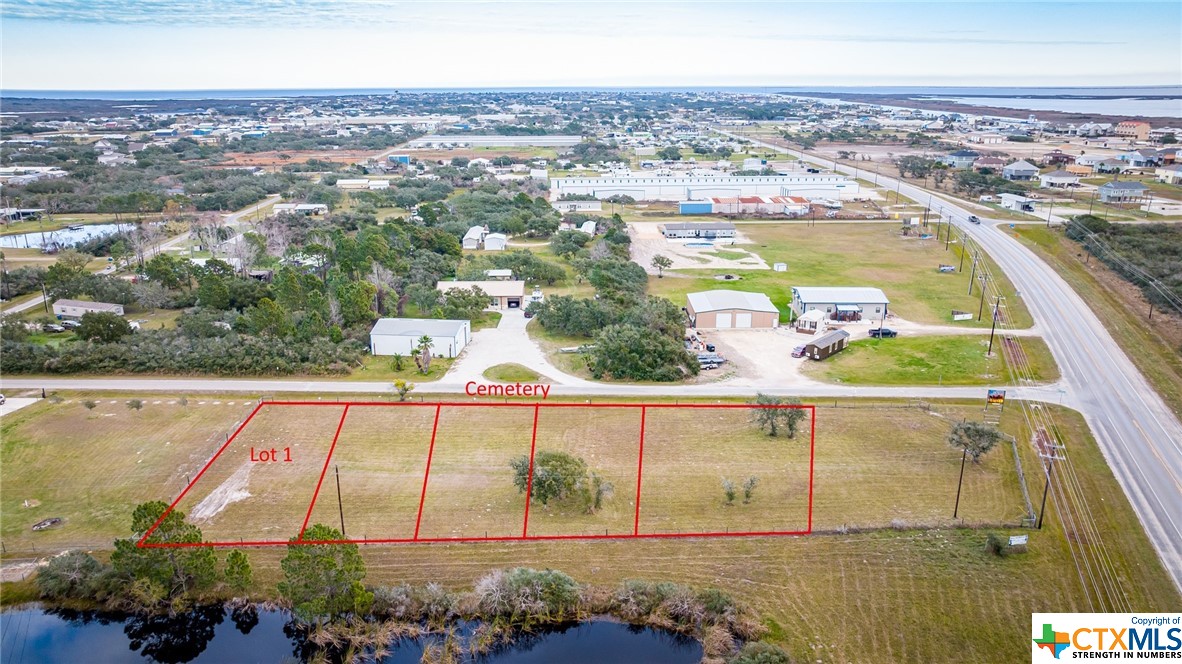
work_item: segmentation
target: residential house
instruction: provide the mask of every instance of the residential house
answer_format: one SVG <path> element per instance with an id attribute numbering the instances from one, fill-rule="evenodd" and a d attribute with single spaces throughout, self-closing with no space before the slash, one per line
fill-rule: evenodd
<path id="1" fill-rule="evenodd" d="M 1066 153 L 1059 149 L 1054 150 L 1041 156 L 1041 162 L 1045 165 L 1057 165 L 1075 162 L 1075 156 Z"/>
<path id="2" fill-rule="evenodd" d="M 1094 169 L 1096 173 L 1106 174 L 1107 173 L 1120 173 L 1131 167 L 1125 162 L 1118 159 L 1106 159 L 1095 164 Z"/>
<path id="3" fill-rule="evenodd" d="M 1098 188 L 1099 198 L 1102 202 L 1111 203 L 1125 203 L 1136 202 L 1143 198 L 1148 187 L 1140 182 L 1115 180 L 1104 184 Z"/>
<path id="4" fill-rule="evenodd" d="M 490 307 L 498 309 L 517 309 L 523 306 L 525 282 L 518 280 L 486 280 L 484 281 L 441 281 L 437 283 L 437 289 L 445 293 L 450 290 L 461 289 L 479 288 L 490 297 Z"/>
<path id="5" fill-rule="evenodd" d="M 1159 167 L 1155 170 L 1155 174 L 1157 181 L 1167 184 L 1182 184 L 1182 164 L 1170 164 L 1172 165 Z"/>
<path id="6" fill-rule="evenodd" d="M 980 157 L 979 153 L 969 150 L 958 150 L 942 157 L 940 160 L 951 168 L 970 168 L 976 160 Z"/>
<path id="7" fill-rule="evenodd" d="M 120 316 L 124 315 L 124 305 L 108 303 L 62 299 L 54 302 L 52 306 L 54 315 L 59 318 L 67 318 L 76 319 L 87 313 L 113 313 Z"/>
<path id="8" fill-rule="evenodd" d="M 462 238 L 462 245 L 463 249 L 474 250 L 479 249 L 487 231 L 483 226 L 473 225 Z"/>
<path id="9" fill-rule="evenodd" d="M 659 225 L 659 229 L 667 239 L 697 239 L 734 238 L 737 232 L 734 224 L 726 222 L 691 222 L 687 223 L 671 223 Z"/>
<path id="10" fill-rule="evenodd" d="M 1039 175 L 1040 184 L 1040 188 L 1067 188 L 1079 185 L 1079 176 L 1061 169 Z"/>
<path id="11" fill-rule="evenodd" d="M 872 320 L 884 320 L 888 312 L 889 300 L 881 289 L 869 287 L 793 287 L 791 306 L 794 313 L 799 316 L 811 310 L 823 310 L 829 320 L 844 321 L 857 321 L 866 318 Z"/>
<path id="12" fill-rule="evenodd" d="M 1032 179 L 1039 174 L 1039 167 L 1024 160 L 1020 160 L 1002 167 L 1002 175 L 1004 179 L 1014 181 L 1027 181 Z"/>
<path id="13" fill-rule="evenodd" d="M 978 159 L 973 163 L 972 167 L 976 170 L 989 169 L 993 171 L 1000 171 L 1005 165 L 1005 160 L 995 157 L 986 156 Z"/>
<path id="14" fill-rule="evenodd" d="M 1019 212 L 1034 212 L 1034 199 L 1010 193 L 1003 193 L 999 195 L 1001 208 Z"/>

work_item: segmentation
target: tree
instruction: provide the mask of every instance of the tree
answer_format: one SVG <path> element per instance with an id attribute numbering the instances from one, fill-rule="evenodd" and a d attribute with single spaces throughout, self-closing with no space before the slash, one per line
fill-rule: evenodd
<path id="1" fill-rule="evenodd" d="M 336 290 L 337 299 L 340 305 L 342 321 L 345 327 L 350 327 L 371 323 L 375 317 L 374 306 L 377 287 L 367 281 L 354 281 L 341 284 Z"/>
<path id="2" fill-rule="evenodd" d="M 418 338 L 415 357 L 416 366 L 420 372 L 425 375 L 429 373 L 432 358 L 431 349 L 433 342 L 432 338 L 426 334 Z"/>
<path id="3" fill-rule="evenodd" d="M 41 596 L 45 598 L 58 599 L 86 599 L 93 595 L 93 585 L 97 577 L 103 570 L 103 565 L 87 553 L 80 551 L 71 551 L 66 553 L 52 557 L 47 564 L 38 571 L 36 578 L 36 585 Z"/>
<path id="4" fill-rule="evenodd" d="M 373 593 L 367 591 L 362 584 L 367 569 L 356 544 L 340 543 L 324 544 L 315 542 L 333 542 L 343 540 L 343 534 L 324 524 L 314 524 L 304 532 L 304 543 L 297 543 L 298 538 L 292 538 L 286 555 L 281 562 L 285 579 L 277 585 L 279 593 L 291 603 L 293 616 L 307 624 L 365 614 L 373 603 Z"/>
<path id="5" fill-rule="evenodd" d="M 242 551 L 235 549 L 230 552 L 227 557 L 224 575 L 227 585 L 236 592 L 243 592 L 250 588 L 252 581 L 252 570 L 248 558 Z"/>
<path id="6" fill-rule="evenodd" d="M 663 270 L 672 266 L 672 260 L 665 256 L 659 254 L 654 256 L 651 262 L 652 267 L 658 269 L 658 274 L 659 278 L 663 278 Z"/>
<path id="7" fill-rule="evenodd" d="M 743 491 L 744 497 L 743 501 L 746 505 L 751 502 L 755 488 L 758 486 L 759 478 L 755 476 L 751 476 L 746 479 L 743 485 Z"/>
<path id="8" fill-rule="evenodd" d="M 596 379 L 608 378 L 630 380 L 647 380 L 665 382 L 680 380 L 698 373 L 700 365 L 695 356 L 689 353 L 681 342 L 652 330 L 631 325 L 610 325 L 597 333 L 593 346 L 586 353 L 588 368 Z"/>
<path id="9" fill-rule="evenodd" d="M 85 341 L 92 340 L 104 343 L 112 343 L 132 333 L 132 328 L 126 320 L 112 312 L 87 312 L 81 317 L 79 326 L 75 332 L 78 338 Z"/>
<path id="10" fill-rule="evenodd" d="M 399 397 L 399 401 L 406 401 L 407 395 L 415 388 L 414 384 L 403 379 L 399 378 L 393 382 L 393 386 Z"/>
<path id="11" fill-rule="evenodd" d="M 591 472 L 591 480 L 593 496 L 589 510 L 591 512 L 595 512 L 601 509 L 603 501 L 611 497 L 614 493 L 614 486 L 611 482 L 604 479 L 596 473 Z"/>
<path id="12" fill-rule="evenodd" d="M 757 396 L 754 402 L 747 402 L 754 406 L 751 416 L 756 425 L 770 436 L 778 436 L 780 427 L 784 428 L 789 438 L 794 438 L 798 430 L 800 422 L 805 418 L 807 412 L 802 408 L 788 408 L 783 406 L 799 406 L 800 402 L 796 400 L 787 400 L 777 397 L 757 392 Z"/>
<path id="13" fill-rule="evenodd" d="M 171 301 L 171 297 L 167 289 L 159 283 L 151 281 L 137 283 L 132 285 L 132 291 L 137 303 L 142 307 L 152 311 L 165 306 Z"/>
<path id="14" fill-rule="evenodd" d="M 217 559 L 212 549 L 204 547 L 139 548 L 136 544 L 153 525 L 159 523 L 144 543 L 196 544 L 202 541 L 201 531 L 195 526 L 184 521 L 185 514 L 177 510 L 166 513 L 169 505 L 159 500 L 138 505 L 132 515 L 132 539 L 115 540 L 115 551 L 111 556 L 112 569 L 130 582 L 139 583 L 147 591 L 143 596 L 145 600 L 183 597 L 190 592 L 210 587 L 217 578 Z"/>
<path id="15" fill-rule="evenodd" d="M 392 371 L 403 371 L 405 356 L 400 353 L 395 353 L 391 355 L 390 363 Z"/>
<path id="16" fill-rule="evenodd" d="M 197 301 L 201 306 L 219 310 L 226 310 L 230 308 L 230 293 L 224 278 L 214 273 L 209 273 L 200 279 L 197 296 Z"/>
<path id="17" fill-rule="evenodd" d="M 733 505 L 735 498 L 736 500 L 737 492 L 734 484 L 730 479 L 722 478 L 722 487 L 727 506 Z"/>
<path id="18" fill-rule="evenodd" d="M 470 288 L 451 288 L 443 294 L 440 307 L 443 317 L 450 319 L 471 319 L 480 316 L 482 311 L 489 305 L 490 298 L 480 287 L 474 286 Z"/>
<path id="19" fill-rule="evenodd" d="M 143 409 L 143 401 L 139 399 L 131 399 L 125 404 L 129 410 L 134 410 L 138 411 Z"/>
<path id="20" fill-rule="evenodd" d="M 581 249 L 585 247 L 592 237 L 580 231 L 570 230 L 564 230 L 554 234 L 551 239 L 551 249 L 554 254 L 560 257 L 568 257 L 576 253 Z"/>
<path id="21" fill-rule="evenodd" d="M 667 146 L 657 151 L 655 155 L 659 157 L 663 160 L 672 161 L 680 161 L 682 157 L 680 149 L 676 146 Z"/>
<path id="22" fill-rule="evenodd" d="M 955 425 L 949 435 L 948 441 L 950 445 L 967 453 L 974 463 L 979 463 L 981 457 L 998 444 L 1002 439 L 1002 433 L 992 426 L 981 422 L 965 421 Z"/>
<path id="23" fill-rule="evenodd" d="M 428 285 L 417 283 L 411 283 L 406 290 L 406 295 L 410 302 L 414 304 L 423 316 L 430 316 L 432 312 L 439 303 L 441 298 L 441 294 L 437 288 L 432 285 Z"/>
<path id="24" fill-rule="evenodd" d="M 514 484 L 522 494 L 529 488 L 531 499 L 539 500 L 545 506 L 551 501 L 558 501 L 577 496 L 590 498 L 591 492 L 588 482 L 588 471 L 586 462 L 582 459 L 564 452 L 550 451 L 542 451 L 535 454 L 533 465 L 533 478 L 530 482 L 530 458 L 526 455 L 515 458 L 510 464 L 514 472 Z"/>
<path id="25" fill-rule="evenodd" d="M 263 298 L 254 306 L 247 310 L 243 317 L 247 328 L 254 334 L 271 336 L 279 338 L 284 338 L 290 336 L 294 329 L 291 320 L 290 315 L 275 302 L 269 298 Z"/>

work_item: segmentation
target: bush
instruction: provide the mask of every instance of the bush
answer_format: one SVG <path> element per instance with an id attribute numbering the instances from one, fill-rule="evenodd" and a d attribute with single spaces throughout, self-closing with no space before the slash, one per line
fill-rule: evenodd
<path id="1" fill-rule="evenodd" d="M 503 616 L 528 624 L 534 619 L 557 621 L 572 619 L 576 616 L 581 595 L 579 585 L 568 574 L 551 570 L 540 571 L 527 568 L 515 568 L 508 571 L 495 570 L 477 581 L 474 592 L 479 610 L 489 616 Z"/>
<path id="2" fill-rule="evenodd" d="M 1001 536 L 994 533 L 989 533 L 986 538 L 985 546 L 986 552 L 998 557 L 1005 557 L 1008 553 L 1007 549 L 1008 541 Z"/>
<path id="3" fill-rule="evenodd" d="M 787 653 L 780 647 L 770 644 L 759 642 L 751 642 L 744 645 L 737 656 L 730 660 L 731 664 L 791 664 L 791 660 Z"/>
<path id="4" fill-rule="evenodd" d="M 698 374 L 700 367 L 696 357 L 687 351 L 682 343 L 650 329 L 627 325 L 612 325 L 597 333 L 593 346 L 587 353 L 589 370 L 596 379 L 607 377 L 617 379 L 669 382 L 681 380 Z"/>
<path id="5" fill-rule="evenodd" d="M 104 566 L 94 558 L 82 551 L 70 551 L 52 558 L 45 566 L 40 569 L 36 577 L 36 584 L 41 597 L 51 599 L 86 599 L 94 597 L 96 589 L 96 583 L 104 571 Z"/>

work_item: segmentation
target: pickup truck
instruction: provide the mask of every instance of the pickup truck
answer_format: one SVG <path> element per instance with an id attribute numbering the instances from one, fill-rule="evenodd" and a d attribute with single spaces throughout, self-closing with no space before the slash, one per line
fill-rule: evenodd
<path id="1" fill-rule="evenodd" d="M 869 330 L 870 337 L 875 338 L 892 338 L 897 337 L 898 333 L 894 330 L 889 328 L 873 328 Z"/>

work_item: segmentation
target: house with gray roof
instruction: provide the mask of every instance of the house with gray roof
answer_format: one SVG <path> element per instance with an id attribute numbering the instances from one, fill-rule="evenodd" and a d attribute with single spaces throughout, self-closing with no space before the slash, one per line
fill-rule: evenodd
<path id="1" fill-rule="evenodd" d="M 941 160 L 951 168 L 970 168 L 976 160 L 980 157 L 979 153 L 969 150 L 959 150 L 944 156 Z"/>
<path id="2" fill-rule="evenodd" d="M 1066 170 L 1058 169 L 1039 176 L 1040 188 L 1065 188 L 1079 185 L 1079 176 Z"/>
<path id="3" fill-rule="evenodd" d="M 1139 182 L 1115 180 L 1104 184 L 1098 188 L 1099 198 L 1102 202 L 1115 203 L 1123 203 L 1136 202 L 1143 198 L 1149 187 Z"/>
<path id="4" fill-rule="evenodd" d="M 1007 180 L 1016 181 L 1027 181 L 1032 179 L 1040 173 L 1038 167 L 1024 160 L 1020 160 L 1007 165 L 1002 168 L 1002 177 Z"/>

